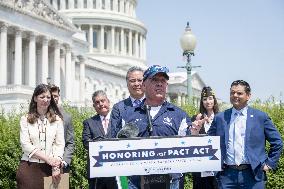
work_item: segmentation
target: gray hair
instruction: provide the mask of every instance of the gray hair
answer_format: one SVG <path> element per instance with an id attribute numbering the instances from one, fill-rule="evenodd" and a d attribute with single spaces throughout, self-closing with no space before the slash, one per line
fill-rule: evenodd
<path id="1" fill-rule="evenodd" d="M 99 90 L 95 91 L 92 95 L 92 101 L 94 101 L 94 99 L 98 96 L 105 96 L 108 100 L 107 93 L 106 95 L 105 91 L 101 90 Z"/>
<path id="2" fill-rule="evenodd" d="M 128 75 L 132 72 L 136 71 L 140 71 L 140 72 L 144 73 L 144 70 L 141 68 L 137 66 L 132 66 L 134 67 L 130 67 L 127 72 L 126 77 L 126 82 L 128 79 Z"/>

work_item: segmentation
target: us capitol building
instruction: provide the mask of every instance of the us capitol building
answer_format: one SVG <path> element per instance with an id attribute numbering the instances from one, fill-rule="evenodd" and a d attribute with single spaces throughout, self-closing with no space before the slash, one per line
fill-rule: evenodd
<path id="1" fill-rule="evenodd" d="M 126 71 L 132 66 L 137 66 L 146 69 L 146 42 L 147 30 L 144 24 L 136 18 L 136 12 L 137 0 L 0 0 L 0 104 L 0 108 L 10 110 L 20 105 L 24 106 L 28 104 L 36 84 L 51 82 L 61 87 L 61 99 L 77 106 L 92 106 L 91 95 L 95 90 L 105 90 L 112 104 L 129 96 L 125 79 Z M 179 105 L 185 103 L 186 95 L 186 73 L 170 73 L 168 93 L 168 100 L 176 100 Z M 198 98 L 202 87 L 206 85 L 195 71 L 192 75 L 193 94 Z"/>

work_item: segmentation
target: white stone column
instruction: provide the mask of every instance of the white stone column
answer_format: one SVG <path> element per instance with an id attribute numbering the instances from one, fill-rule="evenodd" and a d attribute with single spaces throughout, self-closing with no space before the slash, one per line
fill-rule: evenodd
<path id="1" fill-rule="evenodd" d="M 116 12 L 118 12 L 118 0 L 113 0 L 113 10 Z"/>
<path id="2" fill-rule="evenodd" d="M 2 24 L 4 25 L 1 25 L 1 32 L 0 43 L 1 41 L 0 48 L 0 81 L 0 86 L 7 85 L 7 70 L 8 72 L 7 65 L 8 67 L 7 62 L 7 29 L 8 29 L 6 24 Z"/>
<path id="3" fill-rule="evenodd" d="M 41 63 L 42 63 L 41 69 L 42 67 L 41 76 L 41 81 L 39 82 L 43 83 L 47 83 L 47 78 L 49 77 L 48 72 L 49 74 L 48 69 L 49 69 L 48 64 L 48 39 L 44 36 L 43 35 L 42 42 L 42 59 Z"/>
<path id="4" fill-rule="evenodd" d="M 100 32 L 100 52 L 104 52 L 105 49 L 104 44 L 105 37 L 104 32 L 104 27 L 105 26 L 101 25 Z"/>
<path id="5" fill-rule="evenodd" d="M 74 53 L 71 53 L 71 72 L 72 86 L 74 85 L 75 79 L 76 64 L 76 58 L 77 58 Z M 74 100 L 74 95 L 72 95 L 72 100 Z"/>
<path id="6" fill-rule="evenodd" d="M 118 54 L 119 52 L 120 43 L 119 42 L 120 37 L 120 33 L 115 31 L 115 53 Z"/>
<path id="7" fill-rule="evenodd" d="M 52 5 L 57 11 L 58 9 L 58 5 L 57 7 L 58 3 L 57 5 L 57 0 L 52 0 Z"/>
<path id="8" fill-rule="evenodd" d="M 144 37 L 141 33 L 140 35 L 140 59 L 143 59 L 144 53 Z"/>
<path id="9" fill-rule="evenodd" d="M 146 48 L 147 50 L 146 45 L 146 36 L 144 36 L 143 39 L 143 57 L 145 61 L 146 59 L 147 55 L 147 51 Z"/>
<path id="10" fill-rule="evenodd" d="M 54 64 L 53 68 L 54 68 L 53 72 L 54 74 L 53 79 L 54 77 L 54 83 L 55 85 L 60 86 L 60 79 L 61 81 L 60 74 L 60 44 L 56 41 L 54 45 Z"/>
<path id="11" fill-rule="evenodd" d="M 61 54 L 60 55 L 60 68 L 62 72 L 62 79 L 65 78 L 65 72 L 66 74 L 65 69 L 66 69 L 65 66 L 66 66 L 65 63 L 66 54 L 65 50 L 62 50 Z"/>
<path id="12" fill-rule="evenodd" d="M 123 13 L 124 13 L 124 0 L 121 0 L 119 1 L 120 11 L 118 12 Z"/>
<path id="13" fill-rule="evenodd" d="M 68 0 L 68 8 L 70 9 L 74 9 L 74 0 Z"/>
<path id="14" fill-rule="evenodd" d="M 89 9 L 93 9 L 93 0 L 87 0 L 87 8 Z"/>
<path id="15" fill-rule="evenodd" d="M 80 60 L 80 98 L 83 102 L 84 104 L 85 100 L 85 60 L 82 56 L 79 60 Z"/>
<path id="16" fill-rule="evenodd" d="M 121 41 L 120 45 L 121 45 L 120 49 L 121 47 L 121 54 L 124 55 L 125 54 L 125 50 L 124 39 L 125 41 L 124 36 L 124 30 L 125 29 L 121 28 L 120 37 Z"/>
<path id="17" fill-rule="evenodd" d="M 100 0 L 96 0 L 96 9 L 102 9 L 102 1 Z"/>
<path id="18" fill-rule="evenodd" d="M 143 40 L 142 35 L 140 32 L 139 39 L 140 42 L 139 47 L 139 58 L 142 58 L 143 48 L 142 49 L 143 44 Z"/>
<path id="19" fill-rule="evenodd" d="M 72 71 L 72 62 L 71 53 L 71 49 L 68 45 L 66 48 L 66 56 L 65 73 L 66 74 L 65 81 L 65 96 L 67 101 L 72 101 L 72 88 L 73 84 Z"/>
<path id="20" fill-rule="evenodd" d="M 129 12 L 129 7 L 130 6 L 129 2 L 130 4 L 129 0 L 126 0 L 125 7 L 125 12 L 128 16 Z"/>
<path id="21" fill-rule="evenodd" d="M 35 87 L 36 85 L 36 46 L 35 35 L 34 33 L 30 33 L 29 40 L 29 54 L 28 69 L 29 67 L 28 76 L 28 85 L 32 87 Z"/>
<path id="22" fill-rule="evenodd" d="M 129 10 L 129 14 L 132 18 L 133 14 L 133 5 L 134 4 L 130 3 Z"/>
<path id="23" fill-rule="evenodd" d="M 20 29 L 16 29 L 15 42 L 15 57 L 14 74 L 14 84 L 18 85 L 22 85 L 22 31 Z"/>
<path id="24" fill-rule="evenodd" d="M 111 6 L 110 5 L 110 0 L 105 0 L 105 8 L 106 10 L 110 10 Z"/>
<path id="25" fill-rule="evenodd" d="M 133 52 L 133 48 L 132 50 L 133 47 L 132 42 L 133 39 L 132 38 L 132 30 L 129 30 L 129 48 L 128 46 L 129 52 L 129 56 L 132 56 Z"/>
<path id="26" fill-rule="evenodd" d="M 64 0 L 60 0 L 60 10 L 65 10 L 66 8 L 66 1 Z"/>
<path id="27" fill-rule="evenodd" d="M 93 53 L 93 25 L 89 25 L 89 34 L 88 32 L 89 36 L 88 38 L 89 40 L 89 52 L 92 53 Z"/>
<path id="28" fill-rule="evenodd" d="M 111 26 L 111 53 L 114 54 L 115 50 L 115 27 L 113 26 Z"/>
<path id="29" fill-rule="evenodd" d="M 138 49 L 139 51 L 138 42 L 138 33 L 136 30 L 135 35 L 135 57 L 139 57 L 139 52 Z"/>
<path id="30" fill-rule="evenodd" d="M 136 17 L 136 6 L 133 6 L 133 13 L 132 14 L 135 19 Z"/>
<path id="31" fill-rule="evenodd" d="M 78 9 L 82 9 L 84 6 L 84 0 L 77 0 Z"/>
<path id="32" fill-rule="evenodd" d="M 65 62 L 66 54 L 65 47 L 63 46 L 61 46 L 60 59 L 60 77 L 61 79 L 60 86 L 59 86 L 61 90 L 61 97 L 65 99 L 66 90 L 65 79 L 66 78 L 65 75 L 66 71 L 65 73 Z"/>

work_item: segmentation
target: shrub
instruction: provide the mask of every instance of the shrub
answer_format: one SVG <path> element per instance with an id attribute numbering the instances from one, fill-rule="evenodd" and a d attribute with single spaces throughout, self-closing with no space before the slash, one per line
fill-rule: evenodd
<path id="1" fill-rule="evenodd" d="M 19 120 L 22 114 L 12 115 L 5 115 L 1 112 L 0 117 L 0 188 L 16 188 L 16 180 L 15 182 L 16 171 L 19 164 L 22 152 L 19 142 Z M 94 111 L 89 109 L 79 109 L 66 106 L 65 110 L 71 114 L 74 128 L 75 130 L 75 139 L 76 147 L 72 162 L 70 178 L 70 188 L 87 188 L 88 185 L 86 171 L 86 166 L 87 152 L 84 150 L 82 142 L 82 121 L 94 115 Z M 280 132 L 283 140 L 284 132 L 284 108 L 278 105 L 273 101 L 268 101 L 262 104 L 260 101 L 256 101 L 251 105 L 268 113 L 271 118 Z M 282 188 L 282 183 L 284 183 L 284 157 L 281 156 L 277 170 L 268 174 L 267 188 Z M 196 107 L 192 106 L 183 106 L 182 108 L 190 115 L 194 115 L 198 111 Z M 185 188 L 192 188 L 191 178 L 190 174 L 186 174 Z"/>

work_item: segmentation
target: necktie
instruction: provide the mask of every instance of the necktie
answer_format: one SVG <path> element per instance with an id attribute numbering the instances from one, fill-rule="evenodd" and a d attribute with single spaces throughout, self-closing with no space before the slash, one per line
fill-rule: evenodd
<path id="1" fill-rule="evenodd" d="M 108 127 L 109 121 L 109 119 L 105 117 L 104 118 L 102 123 L 104 130 L 105 134 L 107 134 Z"/>
<path id="2" fill-rule="evenodd" d="M 234 123 L 235 136 L 234 141 L 235 158 L 235 163 L 236 165 L 240 165 L 242 161 L 243 155 L 242 139 L 241 132 L 242 134 L 242 129 L 243 125 L 242 124 L 241 117 L 242 113 L 241 112 L 237 112 L 235 113 L 236 117 Z"/>
<path id="3" fill-rule="evenodd" d="M 141 101 L 139 99 L 135 99 L 137 100 L 134 100 L 133 105 L 133 107 L 136 107 L 140 105 Z"/>

